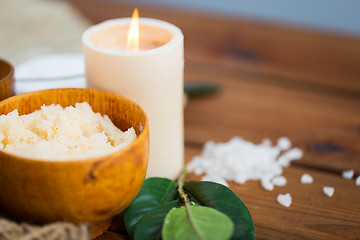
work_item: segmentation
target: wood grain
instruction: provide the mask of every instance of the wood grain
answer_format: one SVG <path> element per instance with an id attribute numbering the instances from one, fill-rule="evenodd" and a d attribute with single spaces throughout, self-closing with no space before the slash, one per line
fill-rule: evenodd
<path id="1" fill-rule="evenodd" d="M 360 174 L 360 163 L 359 159 L 360 151 L 360 136 L 359 132 L 360 100 L 351 98 L 347 98 L 301 89 L 256 82 L 250 77 L 243 76 L 239 77 L 230 75 L 224 71 L 215 71 L 209 66 L 208 70 L 200 68 L 187 68 L 186 77 L 191 80 L 195 79 L 208 79 L 222 85 L 222 93 L 211 97 L 196 99 L 190 99 L 185 114 L 185 138 L 188 143 L 198 143 L 202 144 L 208 140 L 227 141 L 233 136 L 240 136 L 255 142 L 259 142 L 264 138 L 269 138 L 274 142 L 281 136 L 289 136 L 293 144 L 308 152 L 300 164 L 317 167 L 338 172 L 352 167 Z M 335 152 L 334 146 L 339 147 Z"/>
<path id="2" fill-rule="evenodd" d="M 225 142 L 235 136 L 240 136 L 248 140 L 258 143 L 264 138 L 269 138 L 275 143 L 279 137 L 286 136 L 290 138 L 294 146 L 299 147 L 305 152 L 303 159 L 293 162 L 291 167 L 284 169 L 284 175 L 288 181 L 287 185 L 270 192 L 263 190 L 258 181 L 249 181 L 242 185 L 230 182 L 230 188 L 235 191 L 249 209 L 254 219 L 256 239 L 360 239 L 360 187 L 356 186 L 354 179 L 346 180 L 341 177 L 341 171 L 354 168 L 356 176 L 360 175 L 360 37 L 339 35 L 290 26 L 210 15 L 203 15 L 190 11 L 175 10 L 137 3 L 141 16 L 157 18 L 174 23 L 182 29 L 185 37 L 185 78 L 187 82 L 208 81 L 221 85 L 222 90 L 219 94 L 201 98 L 190 98 L 185 111 L 185 121 L 186 161 L 199 154 L 204 143 L 209 140 Z M 93 1 L 73 0 L 74 5 L 86 16 L 95 23 L 111 18 L 130 16 L 135 4 L 126 2 L 116 3 Z M 121 216 L 117 216 L 109 232 L 98 239 L 121 239 L 126 237 Z M 293 203 L 290 208 L 283 207 L 275 201 L 278 194 L 288 192 L 293 196 Z M 300 178 L 303 173 L 311 174 L 314 178 L 314 183 L 309 185 L 300 184 Z M 335 186 L 335 195 L 331 199 L 322 193 L 323 186 Z M 196 180 L 202 177 L 190 174 L 188 180 Z"/>
<path id="3" fill-rule="evenodd" d="M 81 11 L 95 23 L 103 21 L 107 19 L 123 17 L 129 17 L 136 6 L 140 9 L 140 16 L 145 17 L 158 18 L 173 23 L 182 29 L 185 37 L 185 58 L 196 61 L 209 63 L 213 66 L 224 67 L 228 69 L 237 69 L 245 72 L 277 77 L 282 81 L 299 82 L 304 84 L 315 83 L 320 86 L 327 86 L 333 89 L 346 90 L 359 93 L 360 89 L 358 76 L 360 75 L 360 39 L 350 36 L 336 35 L 332 33 L 324 34 L 320 32 L 300 29 L 290 26 L 270 23 L 250 21 L 246 19 L 232 19 L 224 16 L 204 15 L 188 9 L 184 11 L 161 7 L 125 1 L 120 4 L 90 0 L 71 0 Z"/>

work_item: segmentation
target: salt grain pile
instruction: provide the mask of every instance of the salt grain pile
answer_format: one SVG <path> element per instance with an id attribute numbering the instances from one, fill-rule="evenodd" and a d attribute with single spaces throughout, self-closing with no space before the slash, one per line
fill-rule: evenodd
<path id="1" fill-rule="evenodd" d="M 270 140 L 266 139 L 260 144 L 255 144 L 238 137 L 235 137 L 226 143 L 217 143 L 210 141 L 205 144 L 202 155 L 194 157 L 188 165 L 188 170 L 193 172 L 198 175 L 205 174 L 202 180 L 212 181 L 227 185 L 225 181 L 234 181 L 237 183 L 242 184 L 249 180 L 260 180 L 264 189 L 273 191 L 274 185 L 281 186 L 286 185 L 286 178 L 276 178 L 283 173 L 282 167 L 289 166 L 291 161 L 296 160 L 301 158 L 303 154 L 299 148 L 293 148 L 289 150 L 291 143 L 288 138 L 284 137 L 280 138 L 276 146 L 271 146 Z"/>

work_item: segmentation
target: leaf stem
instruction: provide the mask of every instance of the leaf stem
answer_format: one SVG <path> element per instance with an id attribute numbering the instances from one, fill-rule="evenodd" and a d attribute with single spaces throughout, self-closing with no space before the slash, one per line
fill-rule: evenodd
<path id="1" fill-rule="evenodd" d="M 187 173 L 187 169 L 185 168 L 184 167 L 180 174 L 177 181 L 178 187 L 178 192 L 181 199 L 185 206 L 188 205 L 192 204 L 191 203 L 189 199 L 187 194 L 184 192 L 183 187 Z"/>
<path id="2" fill-rule="evenodd" d="M 179 195 L 185 206 L 189 221 L 196 234 L 200 240 L 205 240 L 204 236 L 202 235 L 196 226 L 193 218 L 192 215 L 190 207 L 191 202 L 190 201 L 187 194 L 184 192 L 183 187 L 184 182 L 186 177 L 187 171 L 187 169 L 185 168 L 181 171 L 180 175 L 177 180 L 178 188 Z"/>
<path id="3" fill-rule="evenodd" d="M 178 190 L 180 197 L 184 203 L 185 205 L 186 203 L 190 204 L 190 201 L 186 193 L 184 192 L 183 187 L 184 182 L 186 177 L 187 171 L 186 167 L 185 169 L 184 167 L 180 174 L 177 181 L 178 186 Z"/>

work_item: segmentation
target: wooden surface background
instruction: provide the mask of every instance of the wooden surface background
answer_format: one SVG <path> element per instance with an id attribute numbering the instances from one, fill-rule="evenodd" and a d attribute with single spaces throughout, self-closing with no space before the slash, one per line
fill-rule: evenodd
<path id="1" fill-rule="evenodd" d="M 291 167 L 285 169 L 283 174 L 288 180 L 287 185 L 270 192 L 263 190 L 258 181 L 247 182 L 242 185 L 230 183 L 231 189 L 235 191 L 249 209 L 253 217 L 257 239 L 360 239 L 360 186 L 355 186 L 355 177 L 351 180 L 346 180 L 341 177 L 342 170 L 354 169 L 357 177 L 360 173 L 360 38 L 323 33 L 286 26 L 213 16 L 199 15 L 193 12 L 171 10 L 145 5 L 137 5 L 140 11 L 140 16 L 156 18 L 171 22 L 181 28 L 185 37 L 185 81 L 209 81 L 222 85 L 222 91 L 219 95 L 190 99 L 185 110 L 185 120 L 186 162 L 190 161 L 192 157 L 201 153 L 202 145 L 209 140 L 226 142 L 234 135 L 258 143 L 264 138 L 270 138 L 274 142 L 283 135 L 290 138 L 294 146 L 300 147 L 304 152 L 303 159 L 293 162 Z M 130 16 L 135 5 L 130 4 L 79 0 L 72 3 L 95 24 L 107 19 Z M 128 239 L 120 216 L 116 217 L 110 230 L 98 239 Z M 294 203 L 288 208 L 279 205 L 276 201 L 277 194 L 290 192 Z M 314 178 L 314 183 L 309 185 L 300 185 L 300 178 L 303 173 L 310 173 Z M 333 186 L 335 190 L 334 196 L 330 198 L 324 195 L 322 191 L 323 186 Z M 189 174 L 188 180 L 199 179 L 199 176 Z"/>

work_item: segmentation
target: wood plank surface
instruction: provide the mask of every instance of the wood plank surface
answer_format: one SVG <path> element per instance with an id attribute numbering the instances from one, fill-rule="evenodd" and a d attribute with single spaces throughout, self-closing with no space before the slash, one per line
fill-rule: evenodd
<path id="1" fill-rule="evenodd" d="M 310 31 L 299 30 L 295 27 L 268 23 L 226 18 L 222 16 L 197 14 L 193 9 L 184 11 L 138 3 L 132 3 L 128 1 L 117 2 L 89 0 L 70 0 L 87 16 L 95 23 L 114 18 L 129 17 L 136 6 L 140 9 L 140 16 L 155 18 L 171 22 L 181 28 L 185 37 L 185 58 L 208 63 L 214 66 L 230 68 L 252 73 L 277 77 L 281 80 L 295 83 L 299 82 L 308 84 L 313 82 L 318 87 L 326 86 L 334 90 L 336 89 L 340 91 L 347 90 L 353 94 L 359 94 L 360 88 L 359 84 L 360 66 L 360 39 L 349 36 L 319 33 L 314 30 Z"/>
<path id="2" fill-rule="evenodd" d="M 285 187 L 277 187 L 271 192 L 263 190 L 258 181 L 250 181 L 241 185 L 230 182 L 229 186 L 243 201 L 251 212 L 255 225 L 256 239 L 360 239 L 360 187 L 355 185 L 355 181 L 343 179 L 341 175 L 342 170 L 355 169 L 355 176 L 360 175 L 360 38 L 297 28 L 290 26 L 198 14 L 193 11 L 186 11 L 163 8 L 137 3 L 141 16 L 157 18 L 174 23 L 182 29 L 185 37 L 185 82 L 205 81 L 218 84 L 222 91 L 216 95 L 198 98 L 190 98 L 185 109 L 185 119 L 186 163 L 200 153 L 204 143 L 209 140 L 224 142 L 236 136 L 258 143 L 264 138 L 269 138 L 274 142 L 283 135 L 290 138 L 294 146 L 300 147 L 304 152 L 303 159 L 294 161 L 290 167 L 283 170 L 288 182 Z M 72 2 L 83 14 L 95 23 L 112 18 L 130 16 L 135 5 L 127 2 L 109 2 L 74 0 Z M 129 239 L 124 228 L 122 216 L 114 217 L 112 228 L 98 239 Z M 277 194 L 290 192 L 294 202 L 289 209 L 279 205 L 276 201 Z M 303 173 L 310 173 L 314 178 L 314 183 L 309 185 L 300 184 L 300 178 Z M 322 193 L 323 186 L 335 186 L 335 195 L 331 199 Z M 202 177 L 190 174 L 188 180 L 196 180 Z"/>

